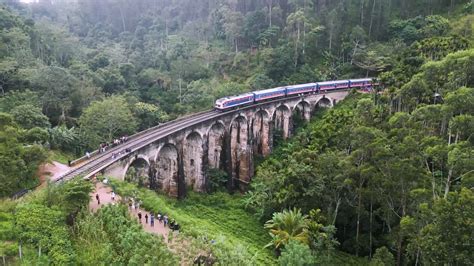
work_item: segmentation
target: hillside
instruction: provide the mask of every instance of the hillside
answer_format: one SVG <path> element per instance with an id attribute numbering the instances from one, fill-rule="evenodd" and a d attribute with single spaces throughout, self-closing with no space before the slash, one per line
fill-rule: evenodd
<path id="1" fill-rule="evenodd" d="M 474 215 L 474 159 L 474 2 L 467 0 L 102 0 L 41 0 L 28 4 L 18 0 L 0 0 L 0 252 L 5 264 L 154 264 L 167 265 L 188 264 L 198 256 L 212 254 L 217 264 L 232 265 L 362 265 L 424 264 L 469 265 L 474 259 L 472 249 Z M 354 92 L 331 110 L 319 110 L 309 124 L 297 123 L 296 136 L 286 141 L 277 138 L 273 153 L 267 158 L 254 158 L 257 169 L 248 192 L 244 194 L 226 190 L 227 173 L 214 169 L 208 173 L 212 185 L 209 194 L 191 194 L 180 202 L 132 183 L 112 181 L 112 188 L 125 197 L 139 197 L 147 211 L 166 211 L 184 227 L 171 248 L 159 237 L 146 233 L 121 204 L 106 207 L 93 215 L 87 208 L 94 188 L 84 180 L 74 180 L 62 185 L 46 185 L 20 199 L 10 199 L 38 186 L 38 166 L 50 161 L 66 162 L 98 148 L 100 144 L 143 130 L 186 114 L 210 109 L 218 98 L 282 85 L 373 76 L 379 84 L 366 94 Z"/>

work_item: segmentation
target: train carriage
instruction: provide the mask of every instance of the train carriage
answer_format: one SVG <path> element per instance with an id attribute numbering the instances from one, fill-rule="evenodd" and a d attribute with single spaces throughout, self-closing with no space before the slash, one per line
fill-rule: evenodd
<path id="1" fill-rule="evenodd" d="M 219 99 L 216 101 L 215 106 L 216 109 L 221 110 L 232 108 L 243 105 L 253 103 L 254 101 L 254 94 L 252 93 L 247 93 L 240 95 L 227 97 Z"/>
<path id="2" fill-rule="evenodd" d="M 350 82 L 350 87 L 352 88 L 367 87 L 371 87 L 372 85 L 372 79 L 370 78 L 366 78 L 362 79 L 351 79 Z"/>
<path id="3" fill-rule="evenodd" d="M 334 80 L 335 87 L 336 89 L 349 88 L 350 83 L 349 80 L 336 80 L 335 82 Z"/>
<path id="4" fill-rule="evenodd" d="M 282 97 L 286 96 L 286 88 L 284 87 L 277 87 L 279 88 L 265 89 L 267 90 L 253 91 L 255 102 L 257 102 L 269 99 Z"/>
<path id="5" fill-rule="evenodd" d="M 316 90 L 316 83 L 310 83 L 306 84 L 294 85 L 286 87 L 286 94 L 289 95 L 303 94 L 312 92 Z"/>
<path id="6" fill-rule="evenodd" d="M 334 81 L 328 81 L 324 82 L 318 82 L 317 85 L 318 91 L 323 90 L 323 91 L 328 90 L 335 89 L 335 85 Z"/>

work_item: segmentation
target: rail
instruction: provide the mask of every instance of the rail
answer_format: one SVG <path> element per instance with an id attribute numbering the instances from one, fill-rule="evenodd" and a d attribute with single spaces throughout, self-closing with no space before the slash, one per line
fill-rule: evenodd
<path id="1" fill-rule="evenodd" d="M 149 132 L 153 131 L 170 123 L 174 123 L 181 120 L 194 116 L 207 112 L 209 112 L 209 110 L 205 110 L 207 111 L 202 111 L 197 113 L 189 114 L 182 116 L 181 116 L 176 119 L 165 122 L 136 133 L 128 137 L 129 140 L 135 139 Z M 72 161 L 71 162 L 69 166 L 74 166 L 86 161 L 94 157 L 99 154 L 100 154 L 99 150 L 95 150 L 90 153 L 88 158 L 86 155 Z"/>

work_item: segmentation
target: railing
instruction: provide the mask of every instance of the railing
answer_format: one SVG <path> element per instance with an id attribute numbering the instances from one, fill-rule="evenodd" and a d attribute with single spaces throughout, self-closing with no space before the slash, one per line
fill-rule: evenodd
<path id="1" fill-rule="evenodd" d="M 188 115 L 181 116 L 176 119 L 165 122 L 136 133 L 128 137 L 128 141 L 135 139 L 147 133 L 155 130 L 159 128 L 167 125 L 190 117 L 199 115 L 206 112 L 209 112 L 209 110 L 205 111 L 202 111 L 197 113 L 187 114 Z M 71 161 L 69 166 L 71 167 L 86 161 L 90 159 L 99 154 L 100 154 L 99 150 L 95 150 L 89 154 L 89 157 L 86 155 L 72 161 Z"/>

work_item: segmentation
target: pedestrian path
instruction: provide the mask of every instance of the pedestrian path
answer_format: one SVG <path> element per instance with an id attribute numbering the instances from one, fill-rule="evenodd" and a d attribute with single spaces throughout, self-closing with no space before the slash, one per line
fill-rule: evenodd
<path id="1" fill-rule="evenodd" d="M 95 190 L 91 194 L 91 200 L 89 204 L 89 208 L 92 212 L 96 212 L 100 207 L 110 204 L 119 204 L 121 200 L 120 196 L 116 194 L 115 196 L 115 200 L 112 200 L 112 189 L 101 182 L 95 182 Z M 155 218 L 154 226 L 152 227 L 150 224 L 150 213 L 141 208 L 137 209 L 129 208 L 128 210 L 131 217 L 138 220 L 138 212 L 141 211 L 142 215 L 142 226 L 144 231 L 155 234 L 160 235 L 164 237 L 166 244 L 171 230 L 167 227 L 166 227 Z M 100 204 L 97 203 L 96 197 L 97 193 L 99 196 Z M 148 216 L 148 223 L 145 223 L 145 217 L 146 213 Z"/>

